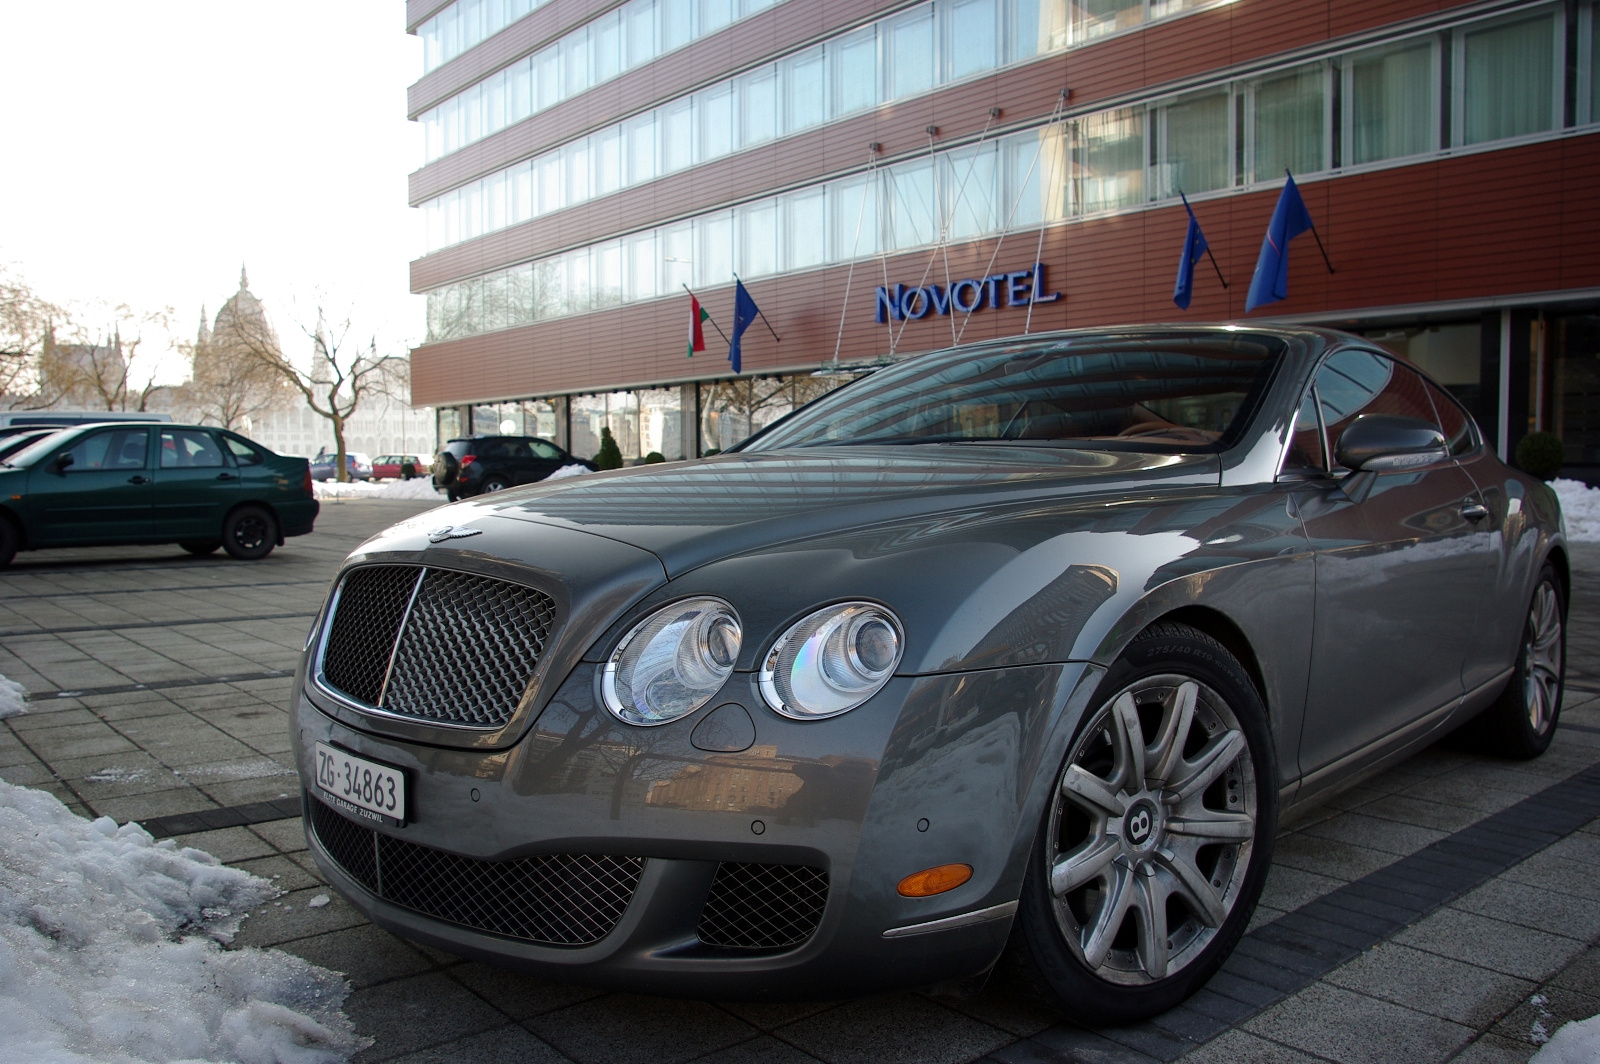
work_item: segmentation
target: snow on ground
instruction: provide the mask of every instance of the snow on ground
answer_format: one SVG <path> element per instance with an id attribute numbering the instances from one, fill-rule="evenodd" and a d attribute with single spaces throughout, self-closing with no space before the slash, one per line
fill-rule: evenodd
<path id="1" fill-rule="evenodd" d="M 1560 500 L 1569 539 L 1575 542 L 1600 542 L 1600 489 L 1591 488 L 1578 481 L 1559 478 L 1550 482 Z"/>
<path id="2" fill-rule="evenodd" d="M 1581 1021 L 1574 1021 L 1563 1025 L 1531 1059 L 1529 1064 L 1593 1064 L 1600 1059 L 1600 1015 Z"/>
<path id="3" fill-rule="evenodd" d="M 420 500 L 436 499 L 441 502 L 445 501 L 444 494 L 435 490 L 430 477 L 418 477 L 411 480 L 393 480 L 380 483 L 355 481 L 344 483 L 329 481 L 314 481 L 314 494 L 317 499 L 368 498 Z"/>
<path id="4" fill-rule="evenodd" d="M 368 1045 L 339 1009 L 350 989 L 341 976 L 278 950 L 226 949 L 247 910 L 278 893 L 264 879 L 221 865 L 211 854 L 154 840 L 135 823 L 118 827 L 110 817 L 88 822 L 47 793 L 0 782 L 0 1045 L 5 1059 L 42 1064 L 128 1064 L 161 1061 L 236 1061 L 242 1064 L 324 1064 L 343 1060 Z"/>
<path id="5" fill-rule="evenodd" d="M 549 475 L 545 480 L 557 480 L 592 472 L 588 467 L 577 463 L 573 463 L 559 468 Z"/>
<path id="6" fill-rule="evenodd" d="M 26 690 L 21 684 L 0 675 L 0 719 L 26 713 Z"/>

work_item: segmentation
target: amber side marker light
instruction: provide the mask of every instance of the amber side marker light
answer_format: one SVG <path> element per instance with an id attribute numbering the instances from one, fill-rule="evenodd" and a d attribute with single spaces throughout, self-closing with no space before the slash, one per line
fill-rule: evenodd
<path id="1" fill-rule="evenodd" d="M 968 864 L 957 863 L 938 866 L 909 875 L 900 881 L 897 888 L 898 894 L 908 897 L 927 897 L 937 895 L 959 887 L 970 879 L 974 869 Z"/>

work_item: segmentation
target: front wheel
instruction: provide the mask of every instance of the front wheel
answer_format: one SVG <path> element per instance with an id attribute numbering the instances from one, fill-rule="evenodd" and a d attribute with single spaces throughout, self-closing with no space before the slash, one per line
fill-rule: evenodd
<path id="1" fill-rule="evenodd" d="M 223 528 L 222 545 L 230 556 L 239 560 L 258 560 L 270 554 L 276 543 L 277 531 L 276 524 L 270 512 L 259 506 L 245 506 L 234 511 L 226 518 Z"/>
<path id="2" fill-rule="evenodd" d="M 1012 944 L 1013 957 L 1026 981 L 1047 1003 L 1071 1019 L 1094 1025 L 1135 1021 L 1169 1010 L 1200 988 L 1226 959 L 1245 929 L 1264 884 L 1277 819 L 1277 772 L 1265 707 L 1249 676 L 1223 645 L 1186 624 L 1158 623 L 1137 637 L 1103 679 L 1095 704 L 1061 768 L 1026 877 Z"/>
<path id="3" fill-rule="evenodd" d="M 1513 675 L 1498 700 L 1461 730 L 1471 746 L 1488 755 L 1525 760 L 1542 755 L 1552 742 L 1559 718 L 1564 687 L 1566 601 L 1553 566 L 1547 562 L 1543 567 L 1529 605 Z"/>

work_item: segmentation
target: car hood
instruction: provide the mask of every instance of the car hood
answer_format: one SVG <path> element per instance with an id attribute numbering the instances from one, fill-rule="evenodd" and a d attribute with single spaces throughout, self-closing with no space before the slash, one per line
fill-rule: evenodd
<path id="1" fill-rule="evenodd" d="M 432 515 L 441 523 L 470 524 L 475 516 L 488 515 L 578 530 L 626 543 L 657 555 L 670 578 L 716 560 L 784 542 L 941 511 L 1081 495 L 1216 486 L 1221 468 L 1216 455 L 1167 455 L 1045 447 L 927 444 L 911 446 L 851 446 L 727 455 L 694 462 L 650 465 L 568 478 L 468 501 Z"/>

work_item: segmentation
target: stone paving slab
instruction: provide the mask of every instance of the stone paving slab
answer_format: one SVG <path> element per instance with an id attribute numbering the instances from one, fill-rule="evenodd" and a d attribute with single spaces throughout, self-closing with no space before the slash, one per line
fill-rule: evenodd
<path id="1" fill-rule="evenodd" d="M 0 581 L 0 668 L 40 698 L 0 730 L 0 778 L 52 791 L 82 813 L 138 820 L 275 882 L 286 892 L 251 915 L 238 944 L 278 947 L 347 973 L 355 989 L 346 1008 L 361 1030 L 378 1039 L 361 1061 L 703 1062 L 844 1062 L 1285 1061 L 1527 1061 L 1537 1034 L 1600 1011 L 1600 821 L 1587 814 L 1545 838 L 1496 824 L 1555 800 L 1600 761 L 1600 546 L 1577 548 L 1564 725 L 1547 756 L 1513 765 L 1438 745 L 1340 795 L 1282 832 L 1259 909 L 1235 958 L 1190 1002 L 1151 1023 L 1093 1032 L 1070 1027 L 997 982 L 967 1001 L 903 993 L 849 1002 L 764 1004 L 673 1001 L 553 984 L 407 942 L 369 924 L 322 881 L 306 850 L 292 770 L 285 709 L 300 648 L 339 559 L 370 533 L 425 506 L 364 500 L 325 505 L 317 534 L 294 539 L 260 564 L 189 556 L 168 547 L 25 553 Z"/>

